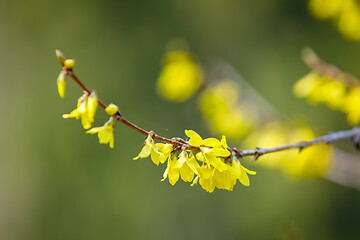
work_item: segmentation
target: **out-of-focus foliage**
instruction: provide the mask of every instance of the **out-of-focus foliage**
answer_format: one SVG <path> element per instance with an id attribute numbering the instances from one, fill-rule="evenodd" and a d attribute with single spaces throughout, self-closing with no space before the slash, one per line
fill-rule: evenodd
<path id="1" fill-rule="evenodd" d="M 298 97 L 303 98 L 307 98 L 308 101 L 313 104 L 324 103 L 332 109 L 344 112 L 347 116 L 347 120 L 349 124 L 354 126 L 360 124 L 360 87 L 356 86 L 348 86 L 342 82 L 342 79 L 332 79 L 326 76 L 323 76 L 315 71 L 308 74 L 300 79 L 294 86 L 294 94 Z"/>
<path id="2" fill-rule="evenodd" d="M 174 40 L 168 44 L 168 50 L 164 57 L 162 69 L 157 82 L 156 88 L 159 95 L 168 100 L 176 102 L 181 102 L 187 99 L 193 95 L 198 89 L 201 85 L 203 81 L 203 71 L 197 61 L 195 55 L 188 51 L 186 43 L 182 40 Z"/>
<path id="3" fill-rule="evenodd" d="M 329 170 L 333 156 L 332 145 L 318 145 L 316 146 L 306 148 L 301 151 L 296 150 L 279 152 L 274 154 L 267 154 L 258 159 L 258 164 L 271 168 L 279 168 L 291 175 L 297 177 L 316 177 L 323 176 Z M 310 140 L 316 137 L 316 136 L 309 126 L 303 125 L 298 126 L 294 125 L 291 125 L 279 122 L 274 122 L 268 124 L 253 132 L 244 142 L 244 147 L 251 148 L 255 146 L 268 147 L 275 147 L 296 142 Z"/>
<path id="4" fill-rule="evenodd" d="M 315 17 L 322 20 L 332 20 L 337 28 L 341 33 L 345 37 L 351 40 L 360 40 L 360 8 L 359 1 L 355 0 L 309 0 L 309 6 L 310 10 Z"/>

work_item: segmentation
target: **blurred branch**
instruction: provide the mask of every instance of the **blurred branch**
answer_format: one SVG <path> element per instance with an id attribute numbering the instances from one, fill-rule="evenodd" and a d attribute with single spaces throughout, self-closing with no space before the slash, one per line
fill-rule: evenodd
<path id="1" fill-rule="evenodd" d="M 337 141 L 344 140 L 348 139 L 352 141 L 359 151 L 358 145 L 360 141 L 360 130 L 359 126 L 347 131 L 342 131 L 331 133 L 327 135 L 322 136 L 309 141 L 303 141 L 292 144 L 284 145 L 278 147 L 270 148 L 257 148 L 254 150 L 239 150 L 233 149 L 240 157 L 249 156 L 253 155 L 255 160 L 262 155 L 270 153 L 293 149 L 299 149 L 300 152 L 305 148 L 313 145 L 325 143 L 326 144 L 331 144 Z"/>
<path id="2" fill-rule="evenodd" d="M 348 73 L 346 73 L 342 71 L 335 66 L 331 65 L 320 58 L 312 49 L 308 48 L 304 48 L 302 52 L 302 58 L 305 63 L 310 69 L 314 70 L 320 74 L 328 77 L 335 80 L 340 81 L 344 84 L 351 87 L 358 86 L 360 86 L 360 80 Z"/>
<path id="3" fill-rule="evenodd" d="M 360 190 L 360 161 L 359 156 L 356 156 L 338 149 L 335 149 L 335 156 L 336 161 L 335 161 L 331 171 L 324 177 L 329 180 L 348 187 L 352 187 Z"/>

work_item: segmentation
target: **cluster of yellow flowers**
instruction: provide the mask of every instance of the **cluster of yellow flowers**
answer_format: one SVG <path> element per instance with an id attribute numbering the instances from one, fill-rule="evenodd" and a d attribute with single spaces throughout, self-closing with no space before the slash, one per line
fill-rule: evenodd
<path id="1" fill-rule="evenodd" d="M 324 103 L 328 106 L 335 110 L 341 111 L 346 113 L 348 123 L 352 125 L 358 125 L 360 122 L 360 87 L 356 86 L 347 86 L 342 83 L 341 79 L 332 79 L 325 76 L 321 76 L 318 72 L 313 71 L 308 74 L 299 80 L 294 86 L 294 94 L 298 97 L 302 98 L 306 98 L 311 103 Z"/>
<path id="2" fill-rule="evenodd" d="M 307 147 L 300 151 L 290 151 L 278 152 L 275 154 L 267 154 L 261 157 L 258 164 L 271 168 L 281 168 L 284 172 L 296 177 L 313 177 L 322 176 L 330 169 L 333 156 L 333 150 L 331 145 L 318 145 L 315 147 Z M 309 127 L 304 125 L 300 126 L 290 126 L 286 124 L 278 122 L 273 122 L 264 126 L 250 135 L 244 142 L 244 147 L 252 147 L 257 145 L 263 147 L 277 147 L 282 145 L 294 143 L 296 142 L 309 140 L 315 138 L 315 134 Z"/>
<path id="3" fill-rule="evenodd" d="M 156 144 L 150 133 L 145 141 L 145 145 L 139 154 L 134 160 L 151 156 L 152 161 L 157 165 L 167 162 L 167 167 L 163 175 L 163 182 L 167 177 L 173 186 L 180 178 L 185 182 L 192 182 L 191 186 L 199 182 L 203 189 L 211 193 L 216 188 L 232 191 L 238 179 L 244 186 L 249 186 L 249 179 L 247 174 L 255 175 L 256 173 L 247 169 L 241 165 L 239 160 L 231 154 L 228 148 L 225 136 L 220 140 L 213 138 L 202 139 L 195 131 L 189 130 L 185 130 L 185 134 L 189 137 L 188 144 L 199 148 L 201 150 L 197 152 L 190 150 L 183 150 L 171 144 L 157 143 Z"/>
<path id="4" fill-rule="evenodd" d="M 360 40 L 360 8 L 359 1 L 355 0 L 309 0 L 309 7 L 312 14 L 319 19 L 324 20 L 330 19 L 334 21 L 335 25 L 343 36 L 351 40 Z"/>
<path id="5" fill-rule="evenodd" d="M 248 105 L 245 101 L 240 101 L 240 86 L 231 80 L 224 80 L 208 87 L 201 93 L 201 97 L 199 99 L 199 108 L 209 126 L 210 130 L 215 134 L 223 134 L 234 140 L 239 140 L 246 136 L 253 128 L 257 121 L 256 113 L 254 109 Z"/>
<path id="6" fill-rule="evenodd" d="M 97 110 L 98 104 L 98 99 L 94 90 L 90 93 L 86 92 L 79 98 L 77 102 L 77 106 L 71 113 L 67 114 L 62 114 L 64 119 L 71 118 L 80 119 L 84 129 L 89 129 L 94 121 L 94 118 Z M 115 104 L 111 104 L 104 109 L 106 113 L 111 116 L 109 120 L 102 126 L 93 128 L 87 131 L 86 133 L 93 134 L 98 133 L 99 142 L 102 144 L 109 144 L 112 149 L 114 146 L 114 137 L 113 133 L 115 120 L 113 116 L 118 112 L 118 108 Z M 65 78 L 67 74 L 66 71 L 61 71 L 57 81 L 58 92 L 60 97 L 64 99 L 66 87 L 66 80 Z M 64 55 L 58 50 L 56 50 L 56 55 L 58 60 L 68 71 L 73 69 L 75 62 L 73 59 L 65 59 Z"/>
<path id="7" fill-rule="evenodd" d="M 184 101 L 190 97 L 198 90 L 202 83 L 204 78 L 202 69 L 199 64 L 198 64 L 194 55 L 188 51 L 184 49 L 174 49 L 176 50 L 171 50 L 166 53 L 164 59 L 163 66 L 157 81 L 156 88 L 157 91 L 160 96 L 170 101 L 179 102 Z"/>

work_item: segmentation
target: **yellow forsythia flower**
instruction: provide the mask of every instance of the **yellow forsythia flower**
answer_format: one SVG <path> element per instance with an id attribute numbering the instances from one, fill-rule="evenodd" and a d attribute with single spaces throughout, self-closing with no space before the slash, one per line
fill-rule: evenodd
<path id="1" fill-rule="evenodd" d="M 178 159 L 175 157 L 169 157 L 167 167 L 163 175 L 163 177 L 162 181 L 163 181 L 168 177 L 169 177 L 169 181 L 173 186 L 177 181 L 181 175 L 181 179 L 185 182 L 191 182 L 194 178 L 195 174 L 199 175 L 198 170 L 200 167 L 194 156 L 191 153 L 190 156 L 185 152 L 181 152 Z"/>
<path id="2" fill-rule="evenodd" d="M 198 159 L 203 161 L 212 166 L 213 166 L 221 172 L 228 168 L 228 165 L 225 164 L 220 157 L 227 157 L 231 154 L 227 148 L 226 137 L 224 135 L 221 141 L 214 138 L 208 138 L 204 140 L 193 130 L 185 130 L 185 134 L 190 138 L 188 142 L 194 146 L 200 147 L 202 153 L 198 153 L 196 156 Z"/>
<path id="3" fill-rule="evenodd" d="M 89 129 L 94 121 L 95 112 L 98 105 L 97 99 L 94 95 L 89 97 L 90 96 L 86 93 L 81 97 L 79 98 L 77 104 L 77 108 L 73 110 L 70 114 L 63 114 L 63 118 L 67 119 L 68 118 L 74 118 L 78 119 L 80 118 L 84 129 Z"/>
<path id="4" fill-rule="evenodd" d="M 214 187 L 221 189 L 232 190 L 237 178 L 244 186 L 249 186 L 249 181 L 247 173 L 253 175 L 257 173 L 244 168 L 236 158 L 231 158 L 231 164 L 228 159 L 226 163 L 222 158 L 230 156 L 225 136 L 222 137 L 221 141 L 214 138 L 208 138 L 203 140 L 195 131 L 189 130 L 185 130 L 185 134 L 190 138 L 188 142 L 192 145 L 200 147 L 201 153 L 196 153 L 196 158 L 204 163 L 199 171 L 200 173 L 198 178 L 201 186 L 207 191 L 212 192 Z"/>
<path id="5" fill-rule="evenodd" d="M 354 125 L 358 125 L 360 122 L 360 88 L 358 87 L 354 87 L 350 89 L 349 88 L 349 92 L 346 97 L 344 101 L 343 108 L 342 110 L 346 113 L 347 113 L 347 119 L 349 124 Z"/>
<path id="6" fill-rule="evenodd" d="M 309 6 L 310 10 L 314 16 L 320 19 L 325 19 L 323 20 L 333 17 L 335 17 L 341 12 L 343 3 L 341 3 L 348 0 L 310 0 L 309 2 Z"/>
<path id="7" fill-rule="evenodd" d="M 113 133 L 114 127 L 114 119 L 110 119 L 109 121 L 104 124 L 104 126 L 92 128 L 85 133 L 89 134 L 93 134 L 98 133 L 99 143 L 102 144 L 109 144 L 110 149 L 111 148 L 114 148 L 114 137 Z"/>
<path id="8" fill-rule="evenodd" d="M 224 136 L 220 141 L 214 138 L 202 139 L 195 131 L 189 130 L 185 130 L 186 135 L 190 138 L 187 143 L 193 146 L 199 147 L 201 151 L 184 150 L 179 153 L 180 147 L 175 147 L 171 144 L 155 143 L 150 133 L 145 141 L 145 145 L 140 152 L 138 156 L 133 159 L 136 160 L 139 158 L 145 158 L 151 155 L 152 161 L 157 165 L 163 163 L 167 160 L 167 167 L 163 175 L 162 181 L 169 179 L 170 184 L 175 185 L 180 178 L 185 182 L 193 182 L 191 186 L 199 182 L 203 189 L 209 192 L 213 192 L 215 188 L 230 190 L 231 192 L 238 179 L 244 186 L 249 186 L 249 179 L 247 174 L 257 174 L 247 169 L 241 165 L 239 160 L 235 156 L 231 156 L 227 146 L 226 139 Z M 202 166 L 198 163 L 202 161 Z"/>
<path id="9" fill-rule="evenodd" d="M 57 85 L 59 96 L 62 98 L 64 98 L 65 94 L 66 87 L 65 74 L 62 72 L 60 72 L 60 73 L 57 80 Z"/>
<path id="10" fill-rule="evenodd" d="M 203 189 L 211 193 L 214 191 L 215 187 L 219 189 L 223 189 L 227 190 L 232 191 L 234 186 L 238 180 L 245 186 L 249 186 L 250 182 L 247 174 L 255 175 L 257 173 L 249 170 L 242 166 L 238 160 L 234 157 L 229 165 L 229 168 L 221 172 L 212 166 L 211 165 L 203 164 L 199 170 L 200 174 L 199 177 L 194 180 L 193 184 L 195 184 L 198 180 Z"/>
<path id="11" fill-rule="evenodd" d="M 321 76 L 315 72 L 311 72 L 301 79 L 295 84 L 293 89 L 294 93 L 297 97 L 301 97 L 306 98 L 311 103 L 324 103 L 331 108 L 337 110 L 347 113 L 347 120 L 350 125 L 356 125 L 360 123 L 360 88 L 355 86 L 346 86 L 342 81 L 341 76 L 339 76 L 339 79 L 332 79 L 327 77 Z"/>
<path id="12" fill-rule="evenodd" d="M 315 72 L 310 72 L 310 73 L 303 77 L 295 83 L 295 84 L 293 88 L 294 95 L 300 98 L 304 98 L 309 96 L 314 90 L 315 89 L 320 85 L 321 81 L 319 74 L 318 74 Z"/>
<path id="13" fill-rule="evenodd" d="M 356 0 L 309 0 L 309 8 L 312 14 L 319 19 L 324 20 L 329 19 L 335 21 L 335 25 L 343 36 L 351 40 L 360 40 L 360 3 Z"/>
<path id="14" fill-rule="evenodd" d="M 193 55 L 186 51 L 180 51 L 171 51 L 166 54 L 163 67 L 157 81 L 156 88 L 159 95 L 165 99 L 176 102 L 180 102 L 184 101 L 193 95 L 198 89 L 201 85 L 203 81 L 203 72 L 201 68 L 195 60 Z"/>
<path id="15" fill-rule="evenodd" d="M 164 163 L 169 156 L 173 148 L 174 147 L 170 144 L 155 143 L 151 136 L 151 134 L 150 133 L 145 141 L 145 145 L 137 157 L 133 158 L 133 160 L 136 160 L 140 158 L 146 158 L 151 155 L 151 158 L 154 164 L 159 165 L 159 162 Z"/>
<path id="16" fill-rule="evenodd" d="M 353 2 L 353 6 L 343 11 L 339 17 L 338 27 L 343 36 L 351 40 L 355 40 L 359 41 L 360 39 L 360 11 L 358 3 Z"/>
<path id="17" fill-rule="evenodd" d="M 110 104 L 105 108 L 105 111 L 108 115 L 112 116 L 118 112 L 118 106 L 112 103 Z"/>
<path id="18" fill-rule="evenodd" d="M 179 169 L 176 167 L 176 163 L 177 161 L 176 157 L 172 155 L 168 158 L 167 167 L 163 175 L 163 179 L 160 181 L 164 181 L 168 176 L 170 184 L 175 185 L 175 184 L 178 180 L 180 175 Z"/>

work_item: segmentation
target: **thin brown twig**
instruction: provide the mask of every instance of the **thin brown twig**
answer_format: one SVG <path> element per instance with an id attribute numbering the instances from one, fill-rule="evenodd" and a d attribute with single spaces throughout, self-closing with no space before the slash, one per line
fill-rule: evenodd
<path id="1" fill-rule="evenodd" d="M 254 156 L 254 161 L 264 154 L 272 153 L 287 150 L 294 149 L 298 149 L 300 151 L 307 147 L 323 143 L 327 144 L 331 144 L 337 141 L 348 139 L 352 141 L 356 146 L 360 138 L 360 127 L 356 127 L 350 130 L 336 132 L 326 135 L 307 141 L 302 141 L 297 143 L 284 145 L 272 148 L 258 148 L 258 147 L 253 150 L 240 150 L 236 148 L 228 148 L 232 155 L 234 155 L 239 158 L 242 158 L 246 156 Z M 201 148 L 196 146 L 192 146 L 182 139 L 178 138 L 169 139 L 158 135 L 152 131 L 147 131 L 129 121 L 118 111 L 114 116 L 116 120 L 121 122 L 127 126 L 142 134 L 146 136 L 151 135 L 153 139 L 162 142 L 171 144 L 180 148 L 197 152 L 201 152 Z M 68 76 L 72 77 L 77 84 L 86 92 L 90 94 L 91 92 L 79 79 L 74 73 L 72 69 L 68 69 L 63 65 L 63 70 Z M 100 106 L 105 109 L 108 106 L 104 103 L 97 97 Z"/>

